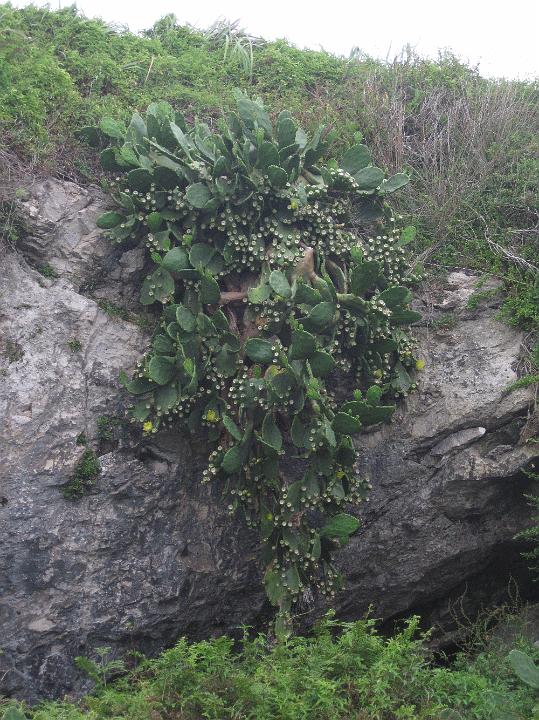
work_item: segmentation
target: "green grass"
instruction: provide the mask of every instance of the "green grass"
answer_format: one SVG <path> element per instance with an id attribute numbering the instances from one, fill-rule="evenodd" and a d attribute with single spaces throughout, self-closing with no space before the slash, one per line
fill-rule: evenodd
<path id="1" fill-rule="evenodd" d="M 65 498 L 73 500 L 82 497 L 95 481 L 99 475 L 100 471 L 100 466 L 99 461 L 95 453 L 92 449 L 89 448 L 84 451 L 75 468 L 72 476 L 68 482 L 62 488 L 62 493 Z M 77 438 L 77 444 L 85 444 L 85 440 L 79 435 Z"/>
<path id="2" fill-rule="evenodd" d="M 82 659 L 77 661 L 97 682 L 96 692 L 78 702 L 46 702 L 26 712 L 34 720 L 122 719 L 137 720 L 256 720 L 420 720 L 450 718 L 458 720 L 530 720 L 534 704 L 534 692 L 516 679 L 506 661 L 507 648 L 492 644 L 473 656 L 460 655 L 450 666 L 434 665 L 423 636 L 418 631 L 418 617 L 410 620 L 389 640 L 377 634 L 373 619 L 347 624 L 337 623 L 327 618 L 312 637 L 297 637 L 283 645 L 274 645 L 263 634 L 249 640 L 246 635 L 239 650 L 228 637 L 190 644 L 184 639 L 154 660 L 144 660 L 135 668 L 114 681 L 109 678 L 122 672 L 123 663 L 117 658 L 113 659 L 109 648 L 100 648 L 96 660 Z M 539 650 L 520 638 L 515 644 L 537 660 Z"/>
<path id="3" fill-rule="evenodd" d="M 71 338 L 67 343 L 68 346 L 72 353 L 76 353 L 81 351 L 82 349 L 82 343 L 76 338 Z"/>
<path id="4" fill-rule="evenodd" d="M 191 28 L 177 25 L 173 16 L 167 16 L 141 35 L 114 30 L 101 21 L 81 18 L 73 7 L 53 12 L 31 6 L 17 11 L 9 4 L 0 4 L 0 172 L 13 156 L 41 170 L 83 182 L 99 180 L 100 173 L 95 152 L 77 142 L 74 131 L 107 115 L 125 120 L 157 99 L 167 100 L 189 117 L 200 115 L 211 123 L 233 104 L 232 91 L 235 86 L 261 96 L 272 113 L 288 107 L 308 128 L 321 121 L 335 132 L 335 153 L 359 131 L 373 150 L 376 162 L 390 172 L 407 170 L 413 181 L 397 200 L 398 207 L 419 229 L 413 250 L 426 253 L 426 268 L 467 267 L 502 279 L 506 298 L 501 317 L 533 333 L 539 328 L 539 288 L 536 259 L 539 255 L 539 85 L 533 82 L 497 81 L 482 79 L 475 70 L 448 53 L 431 62 L 408 51 L 391 64 L 361 57 L 342 58 L 323 51 L 300 50 L 283 40 L 254 44 L 252 75 L 246 72 L 238 55 L 230 51 L 225 58 L 223 42 L 211 40 Z M 0 224 L 9 232 L 8 211 L 0 207 Z"/>

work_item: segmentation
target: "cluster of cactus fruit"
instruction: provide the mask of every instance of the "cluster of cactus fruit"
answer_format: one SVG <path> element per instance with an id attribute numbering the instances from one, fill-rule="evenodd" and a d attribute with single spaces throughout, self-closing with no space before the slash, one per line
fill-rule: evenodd
<path id="1" fill-rule="evenodd" d="M 295 602 L 317 591 L 332 598 L 341 584 L 331 556 L 358 528 L 358 520 L 344 511 L 347 504 L 360 502 L 367 494 L 369 484 L 358 475 L 353 435 L 365 427 L 389 420 L 395 408 L 392 398 L 413 388 L 414 349 L 405 328 L 420 318 L 409 306 L 411 279 L 403 251 L 414 228 L 399 229 L 399 221 L 387 206 L 386 197 L 409 181 L 404 173 L 385 179 L 383 171 L 373 166 L 367 147 L 359 142 L 347 151 L 341 161 L 322 162 L 331 139 L 322 127 L 309 138 L 287 110 L 279 114 L 274 124 L 262 104 L 237 91 L 237 111 L 229 113 L 216 131 L 197 121 L 190 125 L 165 102 L 151 104 L 144 118 L 135 113 L 128 127 L 108 118 L 97 128 L 84 128 L 79 135 L 90 143 L 102 146 L 101 165 L 112 173 L 109 188 L 117 208 L 99 217 L 98 224 L 116 243 L 146 242 L 153 267 L 142 284 L 141 303 L 162 308 L 161 320 L 148 351 L 138 364 L 132 379 L 122 376 L 127 391 L 137 397 L 131 414 L 148 435 L 180 421 L 193 433 L 203 428 L 213 448 L 202 481 L 223 480 L 231 513 L 243 508 L 248 524 L 260 530 L 267 596 L 277 609 L 276 632 L 287 634 Z M 339 400 L 335 380 L 345 376 L 356 389 L 347 401 Z M 284 474 L 280 462 L 286 457 L 288 468 Z"/>

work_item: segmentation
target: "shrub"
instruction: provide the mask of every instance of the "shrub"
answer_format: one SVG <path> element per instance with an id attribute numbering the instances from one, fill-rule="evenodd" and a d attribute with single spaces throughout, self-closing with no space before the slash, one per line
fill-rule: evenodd
<path id="1" fill-rule="evenodd" d="M 376 632 L 374 621 L 369 619 L 351 623 L 337 623 L 328 616 L 318 627 L 312 637 L 297 637 L 276 646 L 266 636 L 244 637 L 239 649 L 226 637 L 190 644 L 184 638 L 156 659 L 143 661 L 137 668 L 115 682 L 107 681 L 108 664 L 78 660 L 100 681 L 98 690 L 78 703 L 46 702 L 25 712 L 32 720 L 99 720 L 106 718 L 145 720 L 152 717 L 218 720 L 351 720 L 440 720 L 450 718 L 454 720 L 528 720 L 532 717 L 535 690 L 519 683 L 506 659 L 507 649 L 499 653 L 489 648 L 475 659 L 461 655 L 452 667 L 434 665 L 423 636 L 418 633 L 418 618 L 412 618 L 389 640 Z M 536 661 L 538 652 L 529 642 L 518 646 Z"/>

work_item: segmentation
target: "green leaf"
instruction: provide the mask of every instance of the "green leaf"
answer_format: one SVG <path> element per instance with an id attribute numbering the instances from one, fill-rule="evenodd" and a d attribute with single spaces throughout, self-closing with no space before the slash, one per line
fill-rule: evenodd
<path id="1" fill-rule="evenodd" d="M 288 175 L 285 170 L 281 167 L 276 165 L 270 165 L 267 169 L 267 173 L 272 187 L 276 189 L 280 189 L 285 187 L 288 180 Z"/>
<path id="2" fill-rule="evenodd" d="M 276 571 L 270 569 L 266 571 L 264 578 L 264 583 L 267 596 L 271 604 L 277 607 L 286 594 L 286 590 L 282 584 L 280 574 Z"/>
<path id="3" fill-rule="evenodd" d="M 296 288 L 295 300 L 296 304 L 303 304 L 314 305 L 322 301 L 322 297 L 320 293 L 309 285 L 302 281 L 299 281 Z"/>
<path id="4" fill-rule="evenodd" d="M 332 426 L 334 431 L 339 434 L 351 435 L 350 434 L 358 433 L 361 427 L 361 423 L 358 418 L 355 417 L 343 412 L 338 412 L 333 420 Z"/>
<path id="5" fill-rule="evenodd" d="M 121 159 L 130 165 L 135 167 L 139 167 L 140 165 L 139 159 L 131 143 L 126 143 L 119 149 Z"/>
<path id="6" fill-rule="evenodd" d="M 390 325 L 407 325 L 415 323 L 419 321 L 422 317 L 421 313 L 411 310 L 399 308 L 395 308 L 392 312 L 391 316 L 389 319 Z"/>
<path id="7" fill-rule="evenodd" d="M 204 313 L 200 312 L 197 316 L 197 327 L 199 334 L 203 337 L 209 337 L 217 334 L 216 329 L 210 317 Z"/>
<path id="8" fill-rule="evenodd" d="M 224 268 L 224 258 L 222 254 L 216 250 L 214 254 L 206 266 L 205 270 L 215 276 L 219 275 Z"/>
<path id="9" fill-rule="evenodd" d="M 355 179 L 358 184 L 358 189 L 364 191 L 374 191 L 382 182 L 384 178 L 384 172 L 379 168 L 372 166 L 365 167 L 354 174 Z"/>
<path id="10" fill-rule="evenodd" d="M 326 263 L 326 269 L 329 276 L 339 293 L 340 292 L 344 292 L 346 287 L 346 279 L 344 274 L 340 266 L 335 263 Z"/>
<path id="11" fill-rule="evenodd" d="M 165 385 L 171 381 L 176 373 L 175 363 L 174 358 L 160 355 L 157 355 L 151 358 L 148 368 L 148 373 L 151 379 L 160 385 Z"/>
<path id="12" fill-rule="evenodd" d="M 154 271 L 150 277 L 144 280 L 141 290 L 141 296 L 140 300 L 142 304 L 149 305 L 157 301 L 162 301 L 168 298 L 174 291 L 175 286 L 173 278 L 166 269 L 161 266 Z"/>
<path id="13" fill-rule="evenodd" d="M 159 231 L 162 226 L 163 222 L 163 218 L 159 212 L 151 212 L 146 218 L 148 228 L 151 233 L 155 233 Z"/>
<path id="14" fill-rule="evenodd" d="M 296 565 L 291 565 L 286 571 L 286 582 L 289 589 L 291 593 L 295 594 L 299 592 L 300 580 L 299 574 Z"/>
<path id="15" fill-rule="evenodd" d="M 276 450 L 279 451 L 282 447 L 282 435 L 276 423 L 272 413 L 267 413 L 262 424 L 262 437 L 265 442 Z"/>
<path id="16" fill-rule="evenodd" d="M 257 165 L 264 170 L 266 170 L 271 166 L 279 166 L 279 153 L 277 148 L 273 143 L 265 141 L 261 145 L 258 150 L 257 159 Z"/>
<path id="17" fill-rule="evenodd" d="M 281 114 L 278 119 L 277 124 L 277 135 L 279 146 L 280 148 L 284 148 L 294 144 L 297 130 L 297 124 L 292 118 Z"/>
<path id="18" fill-rule="evenodd" d="M 341 168 L 348 172 L 352 175 L 356 175 L 359 171 L 368 166 L 371 161 L 371 157 L 369 149 L 364 144 L 358 144 L 351 147 L 345 154 L 341 162 Z"/>
<path id="19" fill-rule="evenodd" d="M 102 133 L 109 137 L 122 140 L 125 135 L 125 128 L 122 124 L 115 120 L 109 117 L 106 117 L 101 120 L 99 127 Z"/>
<path id="20" fill-rule="evenodd" d="M 335 433 L 327 418 L 324 418 L 324 433 L 325 437 L 329 444 L 330 448 L 336 448 L 336 438 Z"/>
<path id="21" fill-rule="evenodd" d="M 213 198 L 212 194 L 208 187 L 205 183 L 194 183 L 196 184 L 189 185 L 186 190 L 186 198 L 192 206 L 198 209 L 203 209 L 208 202 Z"/>
<path id="22" fill-rule="evenodd" d="M 402 173 L 398 173 L 383 181 L 380 188 L 380 192 L 384 194 L 389 194 L 403 187 L 409 183 L 410 178 L 406 174 Z"/>
<path id="23" fill-rule="evenodd" d="M 410 290 L 403 286 L 392 286 L 380 293 L 380 299 L 384 301 L 389 308 L 394 309 L 410 303 L 412 299 L 412 294 Z"/>
<path id="24" fill-rule="evenodd" d="M 221 466 L 225 473 L 229 474 L 233 474 L 239 472 L 242 467 L 242 454 L 239 446 L 235 445 L 230 448 L 226 453 L 222 461 Z"/>
<path id="25" fill-rule="evenodd" d="M 135 191 L 135 190 L 141 193 L 147 193 L 150 189 L 153 179 L 151 174 L 148 170 L 141 168 L 130 171 L 127 175 L 127 183 L 130 188 Z"/>
<path id="26" fill-rule="evenodd" d="M 168 410 L 176 405 L 178 398 L 178 393 L 175 385 L 170 384 L 158 389 L 155 393 L 155 403 L 157 408 L 165 411 Z"/>
<path id="27" fill-rule="evenodd" d="M 187 308 L 183 305 L 179 305 L 176 311 L 176 319 L 179 326 L 184 330 L 189 333 L 195 332 L 196 324 L 196 318 L 194 314 Z"/>
<path id="28" fill-rule="evenodd" d="M 357 416 L 363 425 L 368 426 L 374 425 L 390 419 L 395 410 L 395 405 L 385 406 L 371 406 L 363 401 L 358 401 L 355 408 Z"/>
<path id="29" fill-rule="evenodd" d="M 132 394 L 137 395 L 143 394 L 152 390 L 155 386 L 151 381 L 145 378 L 136 378 L 128 382 L 125 386 L 127 391 Z"/>
<path id="30" fill-rule="evenodd" d="M 195 269 L 188 268 L 186 269 L 176 271 L 178 275 L 182 280 L 189 280 L 196 281 L 201 278 L 201 272 Z"/>
<path id="31" fill-rule="evenodd" d="M 392 352 L 396 350 L 398 346 L 396 342 L 392 339 L 383 340 L 374 342 L 370 345 L 370 349 L 374 352 L 376 352 L 381 355 L 387 354 Z"/>
<path id="32" fill-rule="evenodd" d="M 166 253 L 162 261 L 161 266 L 171 272 L 177 272 L 189 268 L 188 256 L 185 250 L 180 247 L 174 247 Z"/>
<path id="33" fill-rule="evenodd" d="M 227 415 L 223 415 L 222 420 L 224 426 L 231 436 L 236 440 L 241 441 L 243 436 L 242 432 L 233 420 Z"/>
<path id="34" fill-rule="evenodd" d="M 345 513 L 341 513 L 331 518 L 321 530 L 319 535 L 322 537 L 335 538 L 341 541 L 341 543 L 347 541 L 350 535 L 351 535 L 358 530 L 360 523 L 355 517 Z"/>
<path id="35" fill-rule="evenodd" d="M 293 377 L 288 372 L 284 371 L 276 374 L 271 377 L 270 384 L 271 388 L 279 398 L 288 400 L 292 387 L 295 383 Z"/>
<path id="36" fill-rule="evenodd" d="M 261 304 L 270 297 L 271 293 L 270 287 L 267 283 L 263 283 L 259 285 L 248 290 L 248 299 L 250 303 L 255 304 Z"/>
<path id="37" fill-rule="evenodd" d="M 361 318 L 366 316 L 368 312 L 368 306 L 365 300 L 351 293 L 345 294 L 338 294 L 338 302 L 344 307 L 357 317 Z"/>
<path id="38" fill-rule="evenodd" d="M 289 356 L 290 360 L 297 360 L 306 359 L 312 356 L 316 350 L 316 338 L 310 333 L 300 329 L 292 331 L 292 340 L 289 352 Z"/>
<path id="39" fill-rule="evenodd" d="M 366 292 L 373 289 L 380 278 L 381 272 L 381 265 L 376 261 L 372 260 L 354 266 L 350 274 L 350 286 L 353 294 L 360 296 Z"/>
<path id="40" fill-rule="evenodd" d="M 258 338 L 249 338 L 244 345 L 244 349 L 246 356 L 255 362 L 269 364 L 273 362 L 274 352 L 272 349 L 272 344 L 270 341 Z"/>
<path id="41" fill-rule="evenodd" d="M 156 184 L 161 187 L 167 190 L 172 189 L 180 185 L 181 180 L 177 173 L 172 168 L 156 165 L 153 171 Z"/>
<path id="42" fill-rule="evenodd" d="M 107 148 L 101 152 L 100 157 L 100 162 L 103 168 L 108 171 L 116 171 L 121 168 L 117 161 L 117 148 Z"/>
<path id="43" fill-rule="evenodd" d="M 281 296 L 287 299 L 291 297 L 291 288 L 286 276 L 283 272 L 278 270 L 271 271 L 269 278 L 269 284 L 276 294 Z"/>
<path id="44" fill-rule="evenodd" d="M 328 353 L 318 349 L 309 359 L 309 363 L 313 374 L 318 377 L 325 377 L 331 373 L 335 366 L 335 362 L 332 356 Z"/>
<path id="45" fill-rule="evenodd" d="M 111 211 L 103 214 L 97 219 L 96 223 L 98 228 L 105 229 L 111 229 L 117 226 L 127 219 L 122 215 L 116 212 Z"/>
<path id="46" fill-rule="evenodd" d="M 514 649 L 508 654 L 507 659 L 513 670 L 522 682 L 539 691 L 539 669 L 531 657 L 519 650 Z"/>
<path id="47" fill-rule="evenodd" d="M 204 269 L 213 257 L 216 251 L 216 249 L 205 243 L 198 243 L 193 245 L 192 246 L 189 255 L 189 259 L 192 266 L 199 269 Z"/>
<path id="48" fill-rule="evenodd" d="M 159 354 L 167 354 L 173 351 L 173 342 L 165 335 L 160 334 L 155 337 L 152 344 L 155 352 Z"/>
<path id="49" fill-rule="evenodd" d="M 404 392 L 407 392 L 410 388 L 412 384 L 412 380 L 408 372 L 400 360 L 395 363 L 394 370 L 397 375 L 396 383 L 399 389 Z"/>
<path id="50" fill-rule="evenodd" d="M 295 144 L 301 149 L 305 148 L 308 142 L 308 137 L 305 132 L 302 128 L 298 128 L 294 140 Z"/>
<path id="51" fill-rule="evenodd" d="M 147 400 L 141 400 L 132 408 L 131 412 L 132 416 L 141 422 L 147 419 L 151 412 L 151 408 L 147 407 Z"/>
<path id="52" fill-rule="evenodd" d="M 320 302 L 312 309 L 307 317 L 309 324 L 316 329 L 321 330 L 328 326 L 333 320 L 336 308 L 334 304 L 329 302 Z"/>
<path id="53" fill-rule="evenodd" d="M 147 137 L 147 130 L 146 125 L 142 117 L 137 113 L 133 113 L 126 134 L 127 138 L 132 142 L 136 144 L 143 144 L 144 138 Z"/>
<path id="54" fill-rule="evenodd" d="M 176 123 L 170 122 L 169 126 L 171 131 L 174 138 L 178 144 L 184 151 L 188 156 L 190 152 L 193 148 L 193 144 L 191 140 Z"/>
<path id="55" fill-rule="evenodd" d="M 271 136 L 273 130 L 270 118 L 268 114 L 265 110 L 261 102 L 254 101 L 247 97 L 241 90 L 235 89 L 233 92 L 237 105 L 240 116 L 249 128 L 253 129 L 255 124 L 264 130 L 267 136 Z"/>
<path id="56" fill-rule="evenodd" d="M 413 226 L 407 226 L 400 232 L 400 238 L 396 244 L 395 247 L 399 248 L 403 247 L 415 239 L 416 232 L 416 228 Z"/>
<path id="57" fill-rule="evenodd" d="M 200 284 L 200 299 L 203 304 L 215 304 L 219 302 L 220 296 L 220 290 L 218 282 L 211 276 L 204 275 L 201 279 Z"/>
<path id="58" fill-rule="evenodd" d="M 295 415 L 292 422 L 291 426 L 290 435 L 293 443 L 296 447 L 300 448 L 305 446 L 306 430 L 305 426 L 300 419 L 298 415 Z"/>
<path id="59" fill-rule="evenodd" d="M 377 406 L 381 400 L 382 394 L 382 389 L 376 385 L 372 385 L 367 391 L 366 395 L 366 399 L 369 404 Z"/>
<path id="60" fill-rule="evenodd" d="M 213 313 L 212 318 L 214 325 L 220 330 L 224 332 L 229 332 L 230 330 L 229 322 L 226 316 L 221 309 L 219 309 Z"/>
<path id="61" fill-rule="evenodd" d="M 226 377 L 231 377 L 236 373 L 238 356 L 237 352 L 231 351 L 226 344 L 217 354 L 214 361 L 216 369 Z"/>
<path id="62" fill-rule="evenodd" d="M 156 242 L 158 247 L 166 252 L 170 250 L 170 230 L 164 230 L 155 233 L 153 237 L 155 242 Z"/>

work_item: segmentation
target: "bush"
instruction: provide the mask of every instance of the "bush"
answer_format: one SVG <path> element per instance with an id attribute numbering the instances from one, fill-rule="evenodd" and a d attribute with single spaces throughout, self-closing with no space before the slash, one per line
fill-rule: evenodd
<path id="1" fill-rule="evenodd" d="M 48 702 L 26 711 L 31 720 L 100 720 L 106 718 L 141 720 L 178 717 L 184 720 L 233 720 L 372 720 L 440 720 L 445 717 L 460 720 L 529 720 L 534 706 L 534 690 L 519 683 L 506 659 L 507 652 L 486 649 L 475 660 L 461 655 L 453 667 L 435 666 L 425 644 L 426 637 L 418 634 L 418 618 L 413 618 L 389 640 L 375 632 L 375 622 L 369 619 L 351 623 L 337 623 L 328 616 L 311 637 L 297 637 L 275 647 L 263 634 L 250 639 L 246 634 L 239 649 L 226 637 L 190 644 L 184 638 L 155 660 L 145 660 L 134 670 L 77 703 Z M 520 643 L 519 647 L 537 660 L 538 651 L 530 644 Z"/>

